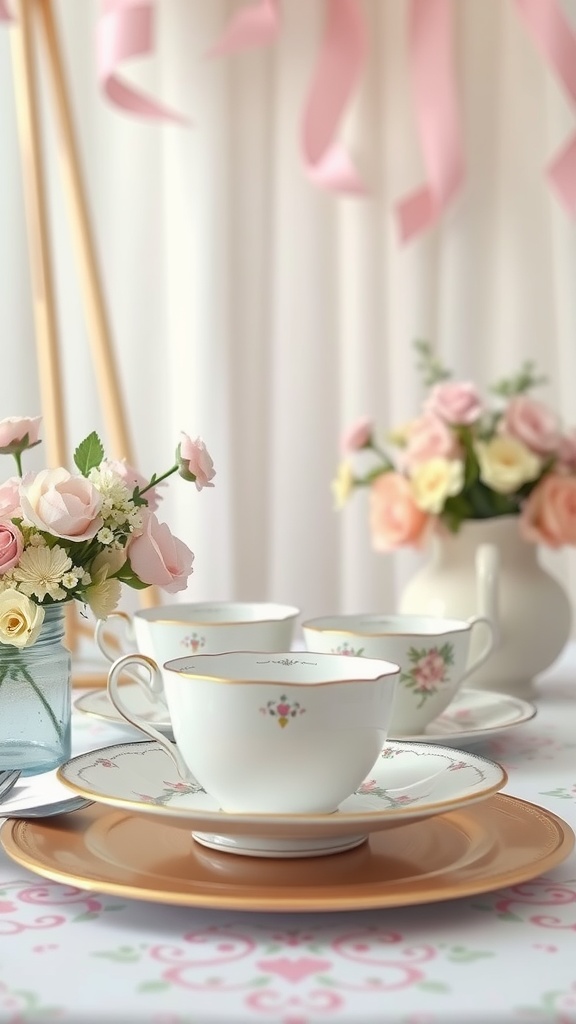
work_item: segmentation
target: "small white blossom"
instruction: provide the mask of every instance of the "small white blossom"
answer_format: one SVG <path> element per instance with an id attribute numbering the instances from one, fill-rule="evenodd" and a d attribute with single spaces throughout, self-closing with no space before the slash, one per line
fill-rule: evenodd
<path id="1" fill-rule="evenodd" d="M 112 531 L 107 527 L 103 527 L 98 533 L 96 537 L 99 543 L 103 545 L 107 545 L 111 544 L 114 540 L 114 535 Z"/>
<path id="2" fill-rule="evenodd" d="M 74 589 L 78 583 L 78 576 L 72 572 L 68 572 L 63 574 L 62 579 L 62 585 L 68 590 Z"/>

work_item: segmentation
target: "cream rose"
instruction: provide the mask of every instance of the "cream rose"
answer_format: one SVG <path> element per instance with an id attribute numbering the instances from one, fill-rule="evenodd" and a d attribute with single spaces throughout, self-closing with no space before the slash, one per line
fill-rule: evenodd
<path id="1" fill-rule="evenodd" d="M 104 523 L 100 515 L 102 496 L 90 481 L 83 476 L 73 475 L 63 468 L 39 471 L 38 474 L 25 476 L 21 486 L 21 506 L 23 515 L 38 528 L 60 538 L 73 541 L 83 541 L 95 537 Z"/>
<path id="2" fill-rule="evenodd" d="M 20 648 L 32 645 L 37 638 L 44 620 L 45 612 L 43 608 L 32 601 L 25 595 L 14 589 L 8 589 L 0 593 L 0 643 L 7 644 Z"/>
<path id="3" fill-rule="evenodd" d="M 480 469 L 480 479 L 488 487 L 501 494 L 510 494 L 516 491 L 524 484 L 535 479 L 538 475 L 542 466 L 541 460 L 520 441 L 510 436 L 499 436 L 488 442 L 478 442 L 475 447 Z"/>
<path id="4" fill-rule="evenodd" d="M 451 460 L 440 457 L 436 457 L 414 467 L 410 477 L 414 499 L 417 506 L 423 511 L 436 515 L 441 513 L 448 497 L 456 495 L 463 489 L 464 481 L 464 466 L 461 460 Z"/>

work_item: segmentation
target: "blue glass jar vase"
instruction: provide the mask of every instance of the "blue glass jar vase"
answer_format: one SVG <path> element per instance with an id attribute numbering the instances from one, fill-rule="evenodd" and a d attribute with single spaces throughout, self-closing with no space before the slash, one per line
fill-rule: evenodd
<path id="1" fill-rule="evenodd" d="M 24 777 L 52 770 L 69 758 L 71 753 L 71 655 L 63 643 L 65 623 L 65 604 L 55 604 L 46 607 L 44 621 L 36 641 L 28 647 L 20 648 L 7 644 L 0 644 L 0 769 L 20 769 Z"/>

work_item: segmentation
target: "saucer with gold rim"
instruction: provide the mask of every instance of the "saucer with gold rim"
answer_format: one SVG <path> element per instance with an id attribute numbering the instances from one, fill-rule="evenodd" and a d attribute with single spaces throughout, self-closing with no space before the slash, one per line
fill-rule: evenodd
<path id="1" fill-rule="evenodd" d="M 112 745 L 73 757 L 58 769 L 58 778 L 67 787 L 91 800 L 191 831 L 197 842 L 220 851 L 262 857 L 307 857 L 347 850 L 362 843 L 369 834 L 397 827 L 476 803 L 503 789 L 507 781 L 506 772 L 500 765 L 476 754 L 428 744 L 396 741 L 387 743 L 364 783 L 331 814 L 282 814 L 228 813 L 221 810 L 216 800 L 191 777 L 186 781 L 181 780 L 168 753 L 154 740 Z"/>

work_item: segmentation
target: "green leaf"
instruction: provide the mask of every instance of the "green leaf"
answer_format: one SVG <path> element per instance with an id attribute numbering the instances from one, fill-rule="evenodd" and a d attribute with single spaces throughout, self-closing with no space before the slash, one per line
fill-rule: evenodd
<path id="1" fill-rule="evenodd" d="M 104 449 L 101 441 L 95 430 L 79 444 L 74 453 L 74 462 L 82 475 L 87 476 L 90 470 L 98 466 L 102 461 L 104 457 Z"/>
<path id="2" fill-rule="evenodd" d="M 170 988 L 170 984 L 166 982 L 148 982 L 142 984 L 138 986 L 138 991 L 145 992 L 153 992 L 164 991 L 169 988 Z"/>
<path id="3" fill-rule="evenodd" d="M 142 582 L 132 569 L 132 568 L 128 559 L 126 561 L 114 576 L 117 579 L 124 584 L 135 589 L 145 589 L 149 587 L 149 584 Z"/>
<path id="4" fill-rule="evenodd" d="M 416 985 L 419 989 L 432 992 L 437 992 L 441 993 L 450 991 L 450 987 L 442 982 L 426 981 L 421 982 Z"/>

